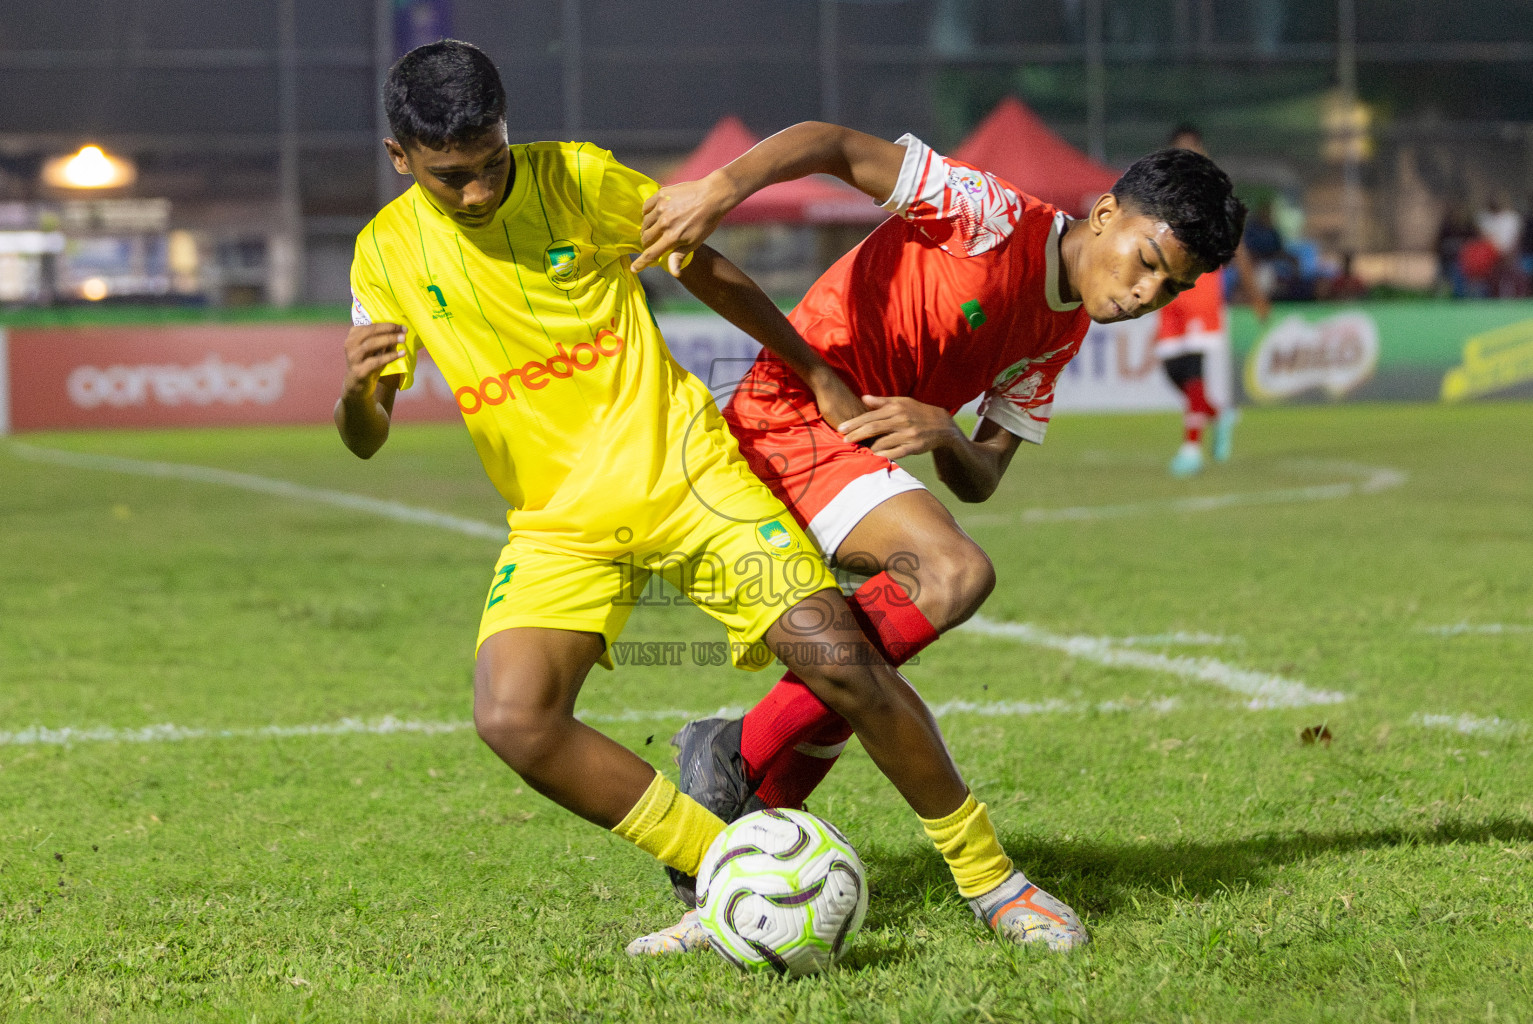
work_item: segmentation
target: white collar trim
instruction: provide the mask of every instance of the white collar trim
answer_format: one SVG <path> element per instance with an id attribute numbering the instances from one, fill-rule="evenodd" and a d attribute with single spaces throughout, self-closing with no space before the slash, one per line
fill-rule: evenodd
<path id="1" fill-rule="evenodd" d="M 1058 312 L 1069 312 L 1078 309 L 1082 305 L 1080 301 L 1068 303 L 1061 301 L 1059 290 L 1059 270 L 1062 241 L 1068 222 L 1073 220 L 1062 211 L 1055 214 L 1053 224 L 1045 244 L 1045 260 L 1046 264 L 1045 285 L 1045 299 L 1051 311 Z"/>

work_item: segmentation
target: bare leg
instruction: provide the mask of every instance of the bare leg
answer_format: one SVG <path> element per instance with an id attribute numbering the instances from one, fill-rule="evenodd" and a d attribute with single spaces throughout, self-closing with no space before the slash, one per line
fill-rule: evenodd
<path id="1" fill-rule="evenodd" d="M 574 718 L 574 703 L 586 676 L 602 652 L 603 641 L 599 634 L 543 628 L 513 628 L 491 635 L 481 646 L 476 664 L 474 715 L 479 736 L 534 789 L 589 821 L 610 830 L 620 823 L 654 779 L 656 770 L 631 751 Z"/>
<path id="2" fill-rule="evenodd" d="M 885 570 L 903 585 L 921 612 L 938 632 L 944 632 L 968 619 L 988 597 L 995 584 L 995 572 L 987 555 L 962 529 L 943 504 L 927 490 L 903 492 L 878 505 L 854 527 L 834 553 L 839 565 L 868 576 Z"/>
<path id="3" fill-rule="evenodd" d="M 945 747 L 941 733 L 925 704 L 899 673 L 876 656 L 859 629 L 849 628 L 850 616 L 844 598 L 835 590 L 823 590 L 805 599 L 784 614 L 766 634 L 765 641 L 823 702 L 849 722 L 867 752 L 920 817 L 934 819 L 950 814 L 962 804 L 969 792 Z"/>
<path id="4" fill-rule="evenodd" d="M 945 507 L 927 490 L 903 492 L 877 506 L 857 524 L 835 553 L 841 566 L 873 577 L 848 600 L 860 626 L 891 664 L 898 666 L 942 633 L 969 618 L 988 596 L 996 580 L 989 558 L 962 530 Z M 740 746 L 748 766 L 759 774 L 757 797 L 768 806 L 801 806 L 832 767 L 851 730 L 845 719 L 831 711 L 791 673 L 745 716 Z"/>

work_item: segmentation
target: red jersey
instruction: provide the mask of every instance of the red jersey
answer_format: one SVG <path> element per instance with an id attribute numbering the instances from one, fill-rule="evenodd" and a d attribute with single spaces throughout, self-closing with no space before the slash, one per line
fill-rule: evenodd
<path id="1" fill-rule="evenodd" d="M 1180 294 L 1161 310 L 1156 340 L 1178 340 L 1193 332 L 1214 333 L 1223 329 L 1225 304 L 1223 290 L 1223 273 L 1218 271 L 1202 274 L 1190 289 Z"/>
<path id="2" fill-rule="evenodd" d="M 1057 375 L 1079 349 L 1090 320 L 1079 302 L 1062 303 L 1059 293 L 1059 241 L 1068 219 L 1063 213 L 986 172 L 941 156 L 911 135 L 899 139 L 907 148 L 895 190 L 883 206 L 896 216 L 882 224 L 820 277 L 789 317 L 810 345 L 860 394 L 910 397 L 954 412 L 983 393 L 980 415 L 1025 440 L 1040 444 L 1048 425 Z"/>

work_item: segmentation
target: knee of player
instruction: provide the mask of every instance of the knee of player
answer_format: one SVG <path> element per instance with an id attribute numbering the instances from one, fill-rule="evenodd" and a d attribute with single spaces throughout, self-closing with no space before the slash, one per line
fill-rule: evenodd
<path id="1" fill-rule="evenodd" d="M 967 541 L 945 550 L 940 555 L 924 560 L 919 572 L 922 595 L 925 599 L 919 602 L 930 607 L 929 619 L 939 631 L 955 626 L 971 617 L 989 596 L 996 583 L 995 570 L 989 557 L 974 543 Z"/>
<path id="2" fill-rule="evenodd" d="M 870 663 L 878 657 L 875 651 L 858 644 L 845 658 L 829 659 L 823 664 L 799 667 L 794 670 L 827 706 L 848 721 L 854 721 L 862 715 L 886 710 L 895 702 L 889 684 L 898 679 L 893 669 L 881 663 Z"/>
<path id="3" fill-rule="evenodd" d="M 477 733 L 510 767 L 523 774 L 547 760 L 556 748 L 562 731 L 562 715 L 551 711 L 492 699 L 476 699 L 474 707 L 474 719 Z"/>

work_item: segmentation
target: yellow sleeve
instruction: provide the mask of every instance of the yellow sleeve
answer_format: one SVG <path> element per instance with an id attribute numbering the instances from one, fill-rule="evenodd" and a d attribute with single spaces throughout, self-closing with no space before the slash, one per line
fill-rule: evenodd
<path id="1" fill-rule="evenodd" d="M 363 325 L 375 323 L 395 323 L 406 327 L 405 354 L 382 369 L 380 376 L 398 375 L 402 377 L 400 388 L 407 389 L 412 386 L 420 345 L 420 339 L 399 307 L 393 290 L 377 233 L 377 225 L 375 221 L 368 225 L 358 237 L 350 277 L 352 296 L 351 316 L 353 325 Z"/>
<path id="2" fill-rule="evenodd" d="M 617 161 L 609 152 L 601 151 L 603 163 L 600 189 L 593 218 L 593 240 L 599 249 L 615 254 L 634 254 L 642 251 L 640 240 L 643 218 L 643 204 L 660 188 L 653 180 Z"/>

